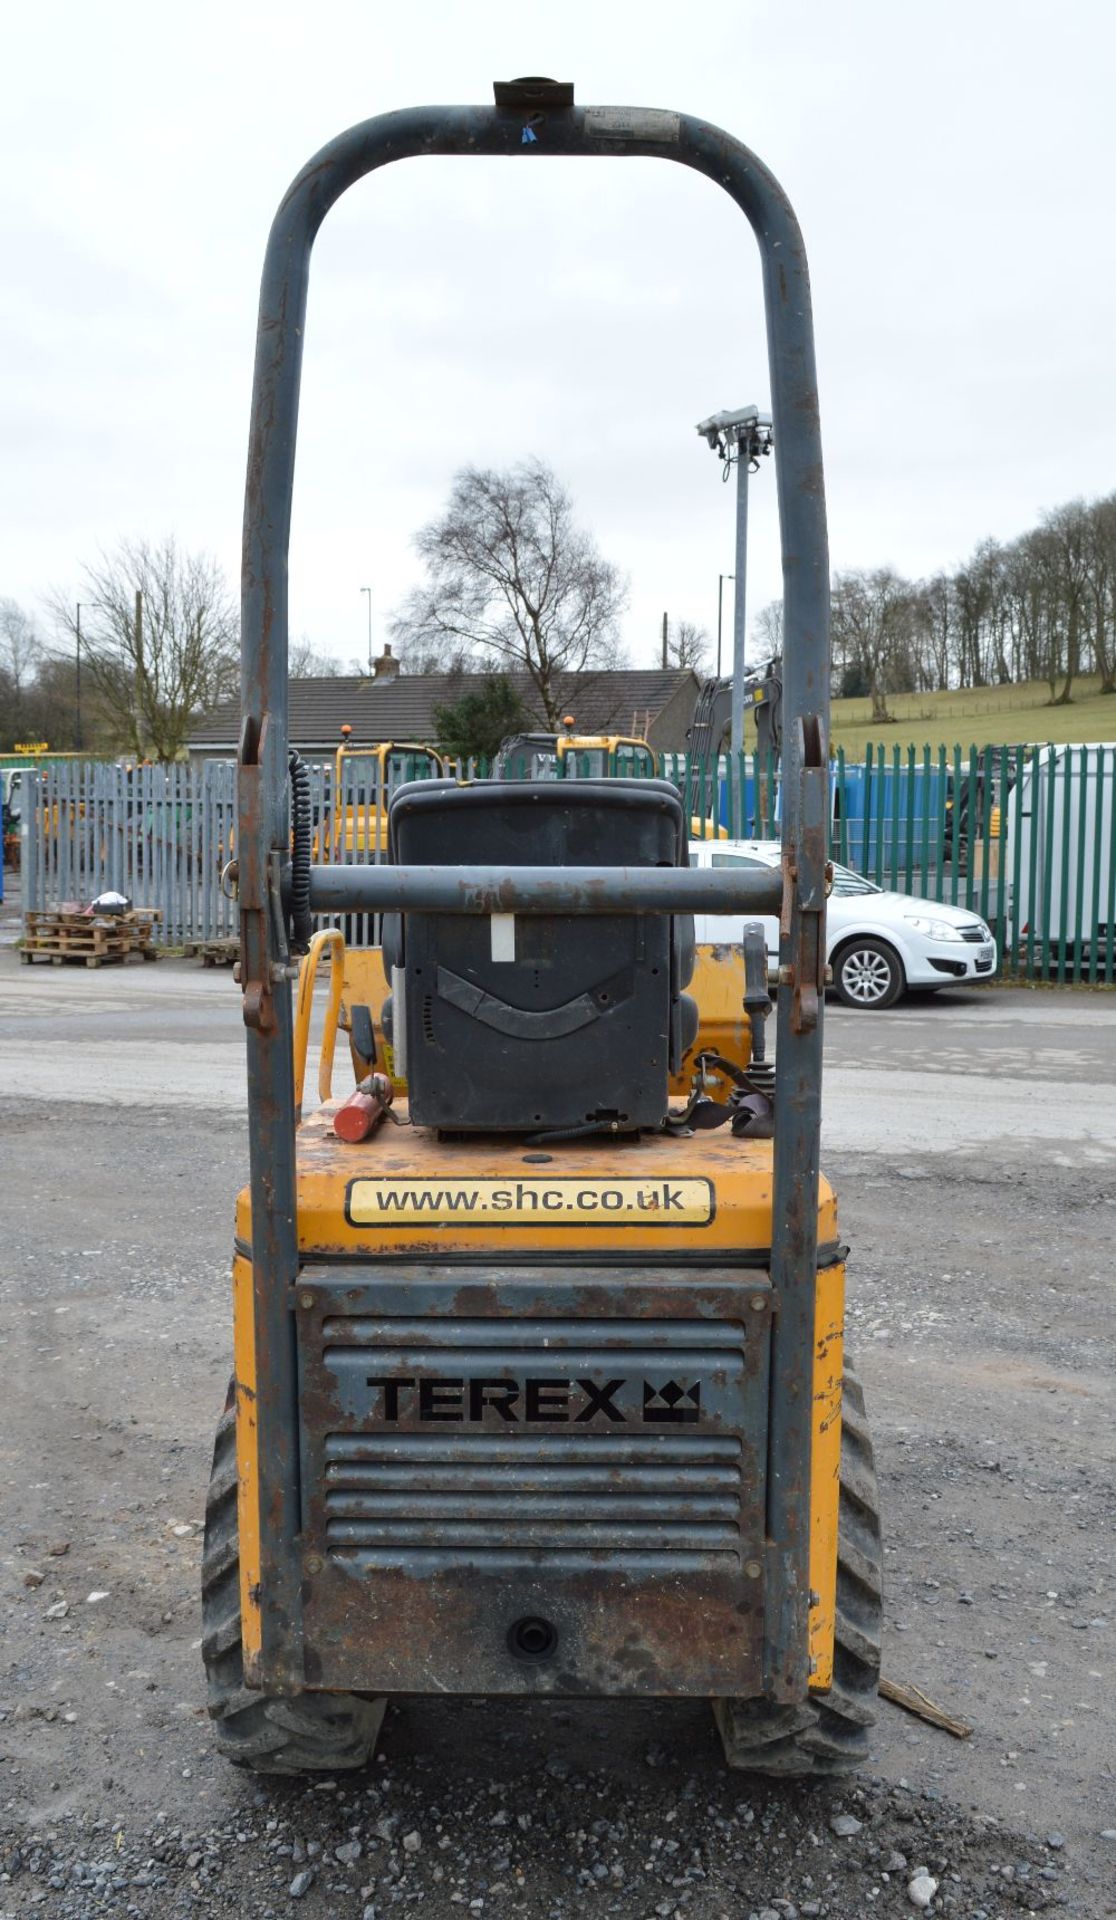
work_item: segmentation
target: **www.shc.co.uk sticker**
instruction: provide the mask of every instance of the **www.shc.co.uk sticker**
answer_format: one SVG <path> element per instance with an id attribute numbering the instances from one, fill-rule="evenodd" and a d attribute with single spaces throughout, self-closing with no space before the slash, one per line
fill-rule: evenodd
<path id="1" fill-rule="evenodd" d="M 434 1181 L 360 1178 L 349 1183 L 346 1214 L 353 1226 L 434 1226 L 479 1227 L 520 1226 L 577 1228 L 608 1226 L 635 1228 L 709 1225 L 715 1214 L 714 1184 L 704 1177 L 654 1180 L 624 1176 L 596 1183 L 576 1176 L 510 1180 L 493 1178 L 448 1184 Z"/>

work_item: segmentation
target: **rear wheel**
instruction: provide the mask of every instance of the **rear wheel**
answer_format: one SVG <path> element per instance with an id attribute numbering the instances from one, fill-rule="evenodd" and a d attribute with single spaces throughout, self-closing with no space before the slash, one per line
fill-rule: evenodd
<path id="1" fill-rule="evenodd" d="M 260 1773 L 296 1774 L 358 1768 L 370 1761 L 387 1702 L 338 1693 L 308 1693 L 292 1696 L 273 1696 L 244 1687 L 241 1631 L 235 1412 L 232 1388 L 217 1430 L 212 1473 L 207 1499 L 202 1583 L 203 1657 L 207 1677 L 208 1711 L 214 1722 L 217 1749 L 233 1763 Z"/>
<path id="2" fill-rule="evenodd" d="M 839 951 L 833 962 L 833 986 L 843 1004 L 857 1008 L 879 1010 L 890 1008 L 898 999 L 904 987 L 903 966 L 898 954 L 887 942 L 870 936 L 864 936 L 850 942 Z"/>
<path id="3" fill-rule="evenodd" d="M 848 1771 L 864 1763 L 869 1754 L 869 1730 L 876 1717 L 882 1618 L 882 1563 L 878 1495 L 872 1444 L 860 1381 L 854 1372 L 846 1370 L 843 1389 L 836 1623 L 833 1684 L 828 1691 L 811 1695 L 804 1704 L 786 1706 L 765 1700 L 715 1699 L 713 1707 L 729 1767 L 766 1775 L 823 1777 Z"/>

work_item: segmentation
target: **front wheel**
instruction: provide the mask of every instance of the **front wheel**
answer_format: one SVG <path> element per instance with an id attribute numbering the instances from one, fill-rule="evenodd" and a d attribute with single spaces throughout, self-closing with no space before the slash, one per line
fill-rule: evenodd
<path id="1" fill-rule="evenodd" d="M 878 1496 L 872 1442 L 859 1377 L 847 1366 L 843 1384 L 839 1500 L 837 1592 L 833 1682 L 829 1690 L 811 1694 L 802 1705 L 784 1705 L 765 1699 L 717 1699 L 712 1705 L 729 1767 L 768 1776 L 827 1777 L 860 1767 L 869 1757 L 869 1731 L 876 1717 L 882 1622 L 882 1557 Z"/>
<path id="2" fill-rule="evenodd" d="M 357 1769 L 371 1760 L 386 1704 L 383 1699 L 370 1700 L 349 1694 L 314 1692 L 279 1697 L 246 1688 L 243 1681 L 237 1506 L 237 1454 L 232 1388 L 218 1427 L 206 1509 L 202 1604 L 203 1631 L 202 1650 L 208 1685 L 208 1711 L 214 1722 L 217 1749 L 233 1763 L 254 1772 L 291 1775 Z"/>
<path id="3" fill-rule="evenodd" d="M 850 942 L 840 949 L 833 962 L 833 987 L 843 1005 L 859 1009 L 884 1010 L 895 1004 L 904 988 L 904 972 L 898 953 L 886 942 L 874 937 L 864 936 Z"/>

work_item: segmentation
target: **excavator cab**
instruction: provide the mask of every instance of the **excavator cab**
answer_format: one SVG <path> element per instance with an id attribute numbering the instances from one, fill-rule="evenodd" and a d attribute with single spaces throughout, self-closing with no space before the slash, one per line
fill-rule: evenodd
<path id="1" fill-rule="evenodd" d="M 657 770 L 654 752 L 645 740 L 617 735 L 577 735 L 571 716 L 562 733 L 535 732 L 513 736 L 502 743 L 493 776 L 505 780 L 548 779 L 655 778 Z"/>

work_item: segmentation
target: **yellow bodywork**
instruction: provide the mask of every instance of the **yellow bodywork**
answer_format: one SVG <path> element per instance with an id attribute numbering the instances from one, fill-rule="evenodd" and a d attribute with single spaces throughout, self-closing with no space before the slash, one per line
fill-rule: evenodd
<path id="1" fill-rule="evenodd" d="M 431 1131 L 384 1126 L 362 1145 L 342 1144 L 332 1133 L 333 1101 L 307 1117 L 298 1134 L 298 1239 L 302 1257 L 408 1255 L 431 1262 L 497 1241 L 502 1256 L 564 1253 L 575 1260 L 618 1248 L 668 1266 L 673 1252 L 700 1250 L 729 1259 L 768 1250 L 772 1233 L 772 1144 L 713 1133 L 680 1138 L 644 1135 L 629 1143 L 584 1140 L 553 1143 L 545 1172 L 501 1139 L 440 1140 Z M 812 1688 L 823 1689 L 832 1683 L 836 1588 L 844 1270 L 838 1259 L 836 1198 L 824 1178 L 819 1185 L 818 1241 L 830 1263 L 819 1269 L 815 1313 L 810 1584 L 817 1597 L 808 1617 Z M 259 1625 L 250 1590 L 258 1580 L 259 1521 L 255 1472 L 255 1383 L 250 1266 L 238 1256 L 234 1271 L 242 1571 L 246 1658 Z M 238 1200 L 237 1237 L 242 1249 L 251 1245 L 250 1197 L 245 1189 Z"/>
<path id="2" fill-rule="evenodd" d="M 751 1057 L 750 1027 L 743 1011 L 744 975 L 742 950 L 736 945 L 698 945 L 693 977 L 687 990 L 699 1007 L 699 1030 L 695 1041 L 684 1057 L 681 1070 L 669 1082 L 671 1097 L 683 1099 L 690 1093 L 696 1054 L 716 1051 L 740 1067 L 746 1067 Z M 376 1063 L 391 1076 L 397 1095 L 406 1092 L 406 1083 L 395 1072 L 392 1050 L 384 1041 L 381 1014 L 389 989 L 380 948 L 343 948 L 343 986 L 338 1001 L 335 995 L 338 961 L 334 951 L 319 1078 L 320 1098 L 329 1098 L 330 1078 L 326 1063 L 332 1064 L 336 1021 L 344 1031 L 351 1031 L 351 1010 L 356 1005 L 370 1008 L 380 1058 L 374 1064 L 353 1052 L 354 1077 L 359 1079 Z M 313 981 L 326 936 L 318 934 L 300 968 L 294 1039 L 296 1104 L 301 1109 L 313 1003 Z M 333 940 L 340 940 L 336 930 L 328 930 Z"/>
<path id="3" fill-rule="evenodd" d="M 261 1576 L 260 1546 L 261 1530 L 259 1501 L 255 1329 L 252 1265 L 239 1251 L 233 1262 L 235 1399 L 237 1448 L 239 1554 L 242 1644 L 246 1677 L 250 1675 L 261 1648 L 260 1580 Z"/>
<path id="4" fill-rule="evenodd" d="M 537 1154 L 526 1160 L 519 1144 L 488 1136 L 446 1141 L 430 1131 L 386 1124 L 361 1145 L 341 1143 L 332 1133 L 332 1114 L 349 1089 L 331 1093 L 333 1042 L 355 1004 L 371 1008 L 384 1066 L 379 1013 L 388 990 L 379 949 L 348 950 L 335 930 L 316 935 L 299 983 L 295 1035 L 296 1098 L 302 1106 L 315 972 L 323 955 L 330 955 L 330 986 L 319 1078 L 320 1105 L 300 1126 L 297 1143 L 298 1241 L 303 1258 L 408 1255 L 430 1262 L 497 1243 L 501 1256 L 563 1253 L 575 1260 L 618 1249 L 668 1266 L 673 1254 L 701 1252 L 731 1260 L 765 1255 L 772 1242 L 773 1148 L 770 1141 L 733 1138 L 726 1130 L 683 1137 L 644 1134 L 633 1140 L 571 1140 L 549 1145 L 543 1170 Z M 833 1683 L 843 1356 L 844 1268 L 838 1254 L 836 1197 L 822 1178 L 818 1198 L 819 1267 L 816 1292 L 811 1483 L 809 1655 L 811 1688 L 822 1691 Z M 258 1593 L 260 1524 L 256 1467 L 255 1372 L 251 1267 L 241 1250 L 234 1264 L 237 1437 L 245 1662 L 249 1675 L 260 1645 Z M 739 948 L 700 947 L 692 986 L 702 1014 L 698 1045 L 747 1064 L 749 1029 L 742 1013 L 743 965 Z M 237 1201 L 237 1239 L 242 1251 L 251 1246 L 250 1196 L 246 1188 Z M 405 1086 L 397 1081 L 399 1118 L 406 1121 Z M 688 1072 L 671 1089 L 689 1092 Z M 353 1054 L 358 1075 L 371 1065 Z"/>

